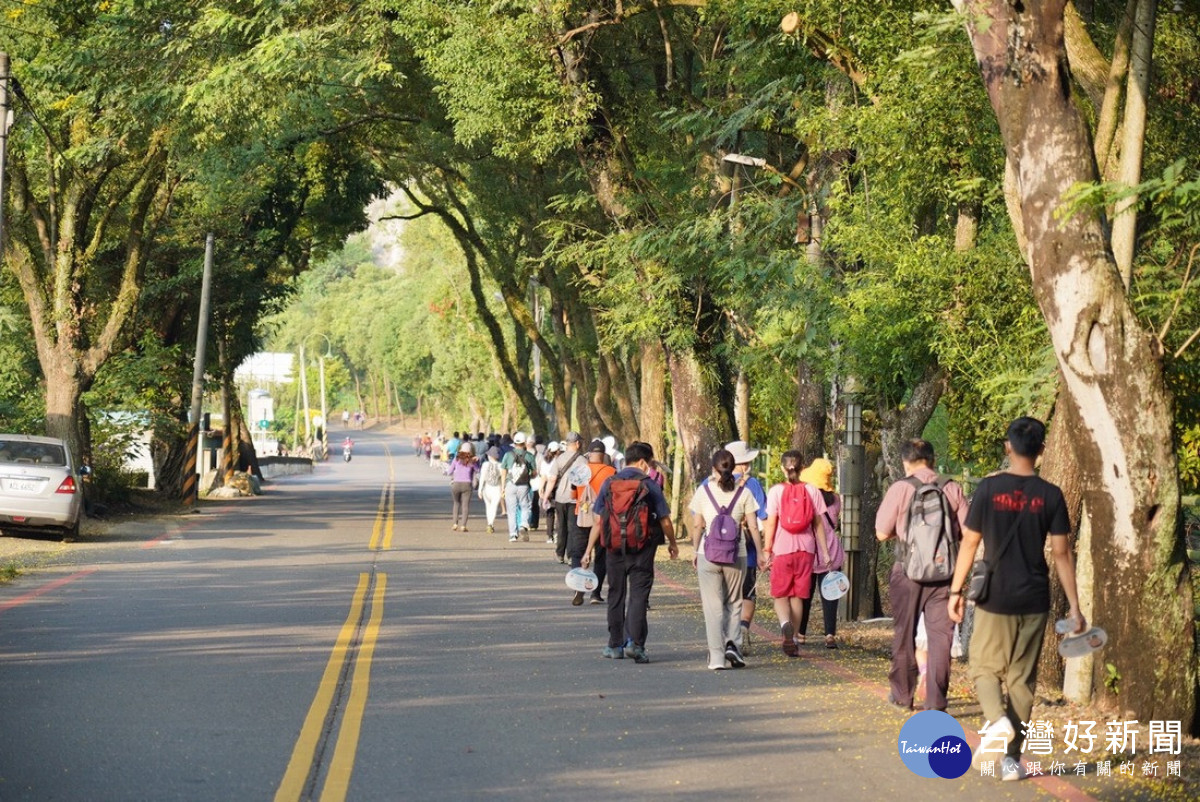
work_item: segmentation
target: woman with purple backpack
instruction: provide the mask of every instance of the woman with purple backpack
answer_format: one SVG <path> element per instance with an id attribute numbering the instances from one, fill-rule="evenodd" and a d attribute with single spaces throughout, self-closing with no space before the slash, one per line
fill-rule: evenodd
<path id="1" fill-rule="evenodd" d="M 764 554 L 771 573 L 770 588 L 781 630 L 781 649 L 789 657 L 799 656 L 795 630 L 802 618 L 804 601 L 810 599 L 813 591 L 813 567 L 818 559 L 822 565 L 829 563 L 824 517 L 828 510 L 821 492 L 800 479 L 804 458 L 800 451 L 789 451 L 782 455 L 781 464 L 787 481 L 770 487 L 767 496 L 767 519 L 765 523 L 765 548 L 760 553 L 760 566 Z"/>
<path id="2" fill-rule="evenodd" d="M 711 479 L 696 490 L 689 505 L 695 549 L 694 565 L 696 569 L 704 616 L 709 658 L 708 667 L 713 670 L 744 667 L 746 663 L 739 648 L 743 585 L 747 562 L 746 542 L 740 536 L 740 524 L 744 523 L 760 553 L 762 549 L 757 518 L 758 502 L 734 477 L 735 459 L 730 451 L 721 448 L 713 454 Z"/>

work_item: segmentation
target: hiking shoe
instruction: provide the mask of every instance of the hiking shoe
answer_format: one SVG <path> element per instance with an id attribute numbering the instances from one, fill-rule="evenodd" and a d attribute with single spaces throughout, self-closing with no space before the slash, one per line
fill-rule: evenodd
<path id="1" fill-rule="evenodd" d="M 782 637 L 781 648 L 784 654 L 789 657 L 797 657 L 799 652 L 794 636 L 794 629 L 791 622 L 784 622 L 781 626 L 781 631 Z"/>
<path id="2" fill-rule="evenodd" d="M 580 606 L 583 604 L 584 594 L 582 591 L 577 591 L 574 595 L 571 602 L 572 606 Z"/>
<path id="3" fill-rule="evenodd" d="M 599 604 L 604 603 L 605 599 L 600 593 L 593 593 L 590 598 L 590 604 Z"/>
<path id="4" fill-rule="evenodd" d="M 725 658 L 733 668 L 742 668 L 746 666 L 746 662 L 743 657 L 739 648 L 733 641 L 728 641 L 725 646 Z"/>
<path id="5" fill-rule="evenodd" d="M 1010 756 L 1005 756 L 1002 762 L 1000 777 L 1001 781 L 1017 781 L 1025 779 L 1027 775 L 1025 768 L 1022 762 Z"/>
<path id="6" fill-rule="evenodd" d="M 635 644 L 627 647 L 626 650 L 631 658 L 638 664 L 645 664 L 651 662 L 644 648 Z"/>
<path id="7" fill-rule="evenodd" d="M 605 658 L 616 659 L 624 659 L 624 649 L 621 647 L 606 646 L 603 651 L 603 655 Z"/>
<path id="8" fill-rule="evenodd" d="M 978 769 L 983 762 L 989 760 L 994 760 L 1006 754 L 1009 745 L 1016 736 L 1015 731 L 1010 721 L 1006 716 L 995 722 L 991 722 L 979 732 L 980 740 L 980 745 L 973 754 L 972 767 Z"/>

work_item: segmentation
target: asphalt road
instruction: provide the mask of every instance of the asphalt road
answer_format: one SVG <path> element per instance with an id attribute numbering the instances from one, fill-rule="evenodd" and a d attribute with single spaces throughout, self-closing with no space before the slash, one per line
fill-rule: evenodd
<path id="1" fill-rule="evenodd" d="M 917 778 L 897 758 L 896 741 L 903 719 L 870 688 L 815 661 L 756 658 L 742 671 L 709 672 L 694 584 L 661 582 L 654 590 L 648 666 L 601 658 L 606 636 L 603 606 L 570 607 L 563 569 L 536 531 L 528 544 L 485 533 L 479 506 L 469 535 L 450 531 L 447 481 L 412 456 L 405 441 L 362 432 L 351 464 L 331 460 L 312 475 L 279 480 L 260 498 L 204 504 L 202 513 L 151 524 L 135 523 L 85 548 L 68 550 L 44 567 L 0 589 L 0 800 L 170 800 L 353 799 L 357 800 L 572 799 L 891 799 L 905 795 L 1026 799 L 1038 795 L 1034 783 L 1002 784 L 972 776 L 950 781 Z"/>

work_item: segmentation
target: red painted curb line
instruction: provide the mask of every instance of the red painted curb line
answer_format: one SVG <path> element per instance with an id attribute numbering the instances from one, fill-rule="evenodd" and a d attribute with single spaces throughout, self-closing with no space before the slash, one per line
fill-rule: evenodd
<path id="1" fill-rule="evenodd" d="M 73 574 L 48 583 L 0 605 L 0 614 L 21 605 L 72 582 L 87 576 L 99 570 L 97 567 L 79 571 Z"/>

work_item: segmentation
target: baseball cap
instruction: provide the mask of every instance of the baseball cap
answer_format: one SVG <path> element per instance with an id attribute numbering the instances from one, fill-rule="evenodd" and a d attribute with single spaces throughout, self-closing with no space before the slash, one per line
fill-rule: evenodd
<path id="1" fill-rule="evenodd" d="M 561 450 L 561 444 L 557 441 L 550 441 L 546 447 L 547 451 L 552 452 L 556 452 Z"/>
<path id="2" fill-rule="evenodd" d="M 598 453 L 602 454 L 607 453 L 604 442 L 600 440 L 593 440 L 588 449 L 589 453 Z"/>
<path id="3" fill-rule="evenodd" d="M 491 458 L 499 458 L 500 454 L 499 447 L 493 446 L 487 450 L 486 455 Z"/>
<path id="4" fill-rule="evenodd" d="M 474 454 L 474 447 L 470 441 L 466 441 L 460 445 L 459 451 L 462 453 Z"/>
<path id="5" fill-rule="evenodd" d="M 565 440 L 566 443 L 576 443 L 582 441 L 582 437 L 579 433 L 575 431 L 571 431 L 566 435 Z"/>
<path id="6" fill-rule="evenodd" d="M 517 431 L 513 436 L 513 443 L 517 445 L 522 445 L 526 443 L 526 436 L 523 432 Z"/>

